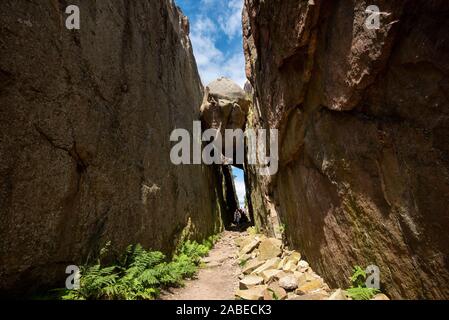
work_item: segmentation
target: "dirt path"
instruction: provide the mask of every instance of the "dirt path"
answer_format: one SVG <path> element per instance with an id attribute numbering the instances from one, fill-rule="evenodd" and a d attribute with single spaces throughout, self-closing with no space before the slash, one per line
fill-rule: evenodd
<path id="1" fill-rule="evenodd" d="M 209 256 L 204 258 L 205 267 L 200 269 L 197 279 L 186 281 L 185 287 L 172 289 L 168 292 L 162 295 L 162 300 L 234 300 L 234 296 L 235 292 L 238 287 L 240 269 L 236 258 L 238 250 L 234 240 L 242 235 L 240 232 L 225 231 L 220 239 L 216 244 L 214 248 L 210 251 Z"/>

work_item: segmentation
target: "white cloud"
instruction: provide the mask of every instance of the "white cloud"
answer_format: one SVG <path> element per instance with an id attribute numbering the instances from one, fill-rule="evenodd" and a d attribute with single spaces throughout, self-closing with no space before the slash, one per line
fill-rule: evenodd
<path id="1" fill-rule="evenodd" d="M 218 48 L 219 41 L 231 41 L 237 36 L 241 35 L 241 13 L 243 6 L 243 0 L 231 0 L 227 1 L 219 0 L 202 0 L 200 5 L 199 12 L 196 16 L 192 17 L 191 36 L 190 36 L 199 71 L 204 85 L 222 76 L 230 78 L 243 88 L 246 81 L 245 70 L 245 60 L 241 43 L 237 41 L 238 45 L 230 46 L 225 52 Z"/>
<path id="2" fill-rule="evenodd" d="M 239 202 L 242 206 L 245 202 L 245 197 L 246 191 L 244 182 L 240 180 L 235 179 L 234 183 L 235 185 L 236 192 L 239 200 Z"/>
<path id="3" fill-rule="evenodd" d="M 200 18 L 202 19 L 197 19 L 193 25 L 193 29 L 192 33 L 190 37 L 193 44 L 194 53 L 198 65 L 200 69 L 207 66 L 210 63 L 214 61 L 223 59 L 223 54 L 215 45 L 215 41 L 216 33 L 215 25 L 210 19 L 206 18 Z"/>
<path id="4" fill-rule="evenodd" d="M 232 0 L 227 3 L 228 10 L 224 10 L 225 14 L 219 16 L 218 20 L 221 28 L 223 32 L 227 35 L 229 39 L 231 39 L 238 35 L 242 33 L 242 20 L 243 0 Z"/>
<path id="5" fill-rule="evenodd" d="M 224 67 L 223 66 L 225 76 L 226 76 L 232 79 L 243 88 L 246 81 L 247 81 L 245 71 L 245 60 L 243 52 L 237 52 L 228 59 L 227 62 Z"/>

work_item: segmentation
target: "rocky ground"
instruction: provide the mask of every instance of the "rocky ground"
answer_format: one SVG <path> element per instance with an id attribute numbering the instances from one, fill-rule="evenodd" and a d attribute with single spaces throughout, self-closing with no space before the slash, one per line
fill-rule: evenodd
<path id="1" fill-rule="evenodd" d="M 346 297 L 340 290 L 331 296 L 329 287 L 320 276 L 315 273 L 306 261 L 301 259 L 301 254 L 296 251 L 291 251 L 284 247 L 281 240 L 273 238 L 268 238 L 262 235 L 255 234 L 242 237 L 237 241 L 240 248 L 239 255 L 239 260 L 242 267 L 242 272 L 240 279 L 239 289 L 235 294 L 237 298 L 249 300 L 320 300 L 332 298 L 346 299 Z"/>
<path id="2" fill-rule="evenodd" d="M 203 259 L 204 265 L 200 270 L 196 279 L 188 280 L 183 288 L 177 288 L 163 293 L 162 300 L 231 300 L 235 299 L 252 300 L 351 300 L 342 289 L 331 290 L 322 278 L 314 272 L 310 265 L 303 259 L 298 251 L 290 250 L 283 245 L 282 241 L 274 238 L 269 238 L 263 235 L 245 232 L 225 231 L 207 257 Z M 384 294 L 378 294 L 372 299 L 377 300 L 389 300 Z"/>
<path id="3" fill-rule="evenodd" d="M 340 289 L 332 290 L 319 275 L 315 273 L 307 261 L 303 260 L 299 252 L 284 247 L 281 240 L 273 238 L 268 238 L 263 235 L 253 234 L 241 237 L 237 239 L 237 243 L 240 249 L 238 259 L 241 266 L 242 266 L 239 287 L 235 295 L 237 299 L 254 300 L 351 300 L 344 290 Z M 372 300 L 390 300 L 387 296 L 383 294 L 377 294 Z"/>

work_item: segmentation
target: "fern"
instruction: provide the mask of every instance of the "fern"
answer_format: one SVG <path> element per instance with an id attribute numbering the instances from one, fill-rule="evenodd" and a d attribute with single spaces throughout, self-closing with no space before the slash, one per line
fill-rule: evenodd
<path id="1" fill-rule="evenodd" d="M 184 243 L 179 250 L 178 254 L 185 255 L 192 259 L 194 262 L 198 263 L 201 259 L 202 257 L 206 256 L 208 252 L 209 252 L 212 245 L 208 246 L 207 244 L 198 244 L 197 242 L 193 241 L 193 242 L 189 240 Z"/>
<path id="2" fill-rule="evenodd" d="M 145 286 L 152 287 L 156 287 L 160 285 L 160 274 L 157 269 L 147 269 L 138 276 L 137 280 Z"/>
<path id="3" fill-rule="evenodd" d="M 174 270 L 180 275 L 184 278 L 192 278 L 196 273 L 198 268 L 197 267 L 198 265 L 196 261 L 191 259 L 192 258 L 184 254 L 175 257 L 173 262 L 171 264 L 172 269 Z"/>
<path id="4" fill-rule="evenodd" d="M 366 287 L 366 281 L 367 275 L 365 271 L 362 267 L 358 266 L 354 266 L 352 275 L 349 279 L 352 285 L 349 289 L 346 290 L 348 296 L 355 300 L 369 300 L 377 294 L 381 292 L 380 290 L 373 288 Z"/>
<path id="5" fill-rule="evenodd" d="M 374 288 L 362 287 L 353 287 L 346 290 L 347 294 L 354 300 L 369 300 L 375 296 L 376 294 L 380 293 L 380 290 Z"/>
<path id="6" fill-rule="evenodd" d="M 148 300 L 156 298 L 159 294 L 161 288 L 182 286 L 184 279 L 194 277 L 198 270 L 202 257 L 206 256 L 219 237 L 214 236 L 207 239 L 201 244 L 194 241 L 186 241 L 179 248 L 171 261 L 167 263 L 165 254 L 158 251 L 147 251 L 140 244 L 128 246 L 122 256 L 118 258 L 117 265 L 102 267 L 99 259 L 98 264 L 81 268 L 80 290 L 58 290 L 63 300 L 92 300 L 109 299 L 132 300 L 141 299 Z M 107 249 L 101 249 L 100 257 L 106 254 Z"/>
<path id="7" fill-rule="evenodd" d="M 351 282 L 353 287 L 362 287 L 365 285 L 366 277 L 366 272 L 359 266 L 354 266 L 353 271 L 353 273 L 350 279 Z"/>

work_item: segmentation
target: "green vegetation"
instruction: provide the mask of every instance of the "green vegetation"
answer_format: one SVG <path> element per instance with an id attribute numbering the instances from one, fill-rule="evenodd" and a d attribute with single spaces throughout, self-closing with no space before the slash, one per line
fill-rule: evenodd
<path id="1" fill-rule="evenodd" d="M 258 232 L 255 226 L 250 226 L 252 227 L 249 227 L 248 226 L 247 231 L 249 235 L 256 235 Z"/>
<path id="2" fill-rule="evenodd" d="M 378 289 L 365 287 L 354 287 L 346 290 L 347 294 L 354 300 L 369 300 L 375 296 L 377 294 L 381 292 Z"/>
<path id="3" fill-rule="evenodd" d="M 353 269 L 353 273 L 350 279 L 352 286 L 346 290 L 347 294 L 354 300 L 369 300 L 375 296 L 376 294 L 380 293 L 380 290 L 373 288 L 366 287 L 366 282 L 367 276 L 365 271 L 359 266 L 355 266 Z"/>
<path id="4" fill-rule="evenodd" d="M 352 286 L 353 287 L 361 287 L 365 286 L 366 278 L 367 276 L 365 270 L 361 268 L 363 267 L 358 266 L 354 266 L 353 271 L 353 273 L 350 279 Z"/>
<path id="5" fill-rule="evenodd" d="M 273 300 L 280 300 L 275 291 L 269 288 L 268 287 L 268 291 L 271 293 Z"/>
<path id="6" fill-rule="evenodd" d="M 240 259 L 239 262 L 239 266 L 242 268 L 245 266 L 249 259 Z"/>
<path id="7" fill-rule="evenodd" d="M 277 232 L 283 236 L 284 238 L 286 227 L 287 226 L 283 223 L 280 224 L 280 225 L 275 228 L 277 228 Z"/>
<path id="8" fill-rule="evenodd" d="M 92 266 L 85 266 L 81 268 L 80 290 L 59 290 L 62 294 L 61 298 L 65 300 L 107 300 L 111 299 L 126 300 L 149 300 L 158 297 L 161 289 L 171 287 L 178 287 L 183 285 L 183 279 L 195 277 L 201 262 L 201 258 L 206 256 L 218 238 L 216 235 L 206 240 L 201 244 L 189 240 L 184 242 L 177 250 L 172 260 L 168 263 L 165 255 L 158 251 L 147 251 L 140 245 L 129 246 L 125 252 L 114 265 L 102 266 L 100 262 Z"/>

